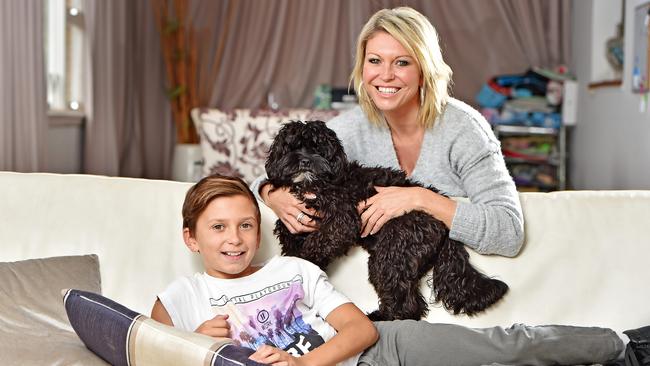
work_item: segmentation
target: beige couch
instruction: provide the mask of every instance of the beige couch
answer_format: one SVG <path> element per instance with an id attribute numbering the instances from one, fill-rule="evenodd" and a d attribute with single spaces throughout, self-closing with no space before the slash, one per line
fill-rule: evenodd
<path id="1" fill-rule="evenodd" d="M 597 325 L 622 330 L 650 323 L 650 191 L 577 191 L 550 193 L 521 193 L 525 218 L 526 242 L 520 256 L 509 258 L 472 254 L 472 261 L 486 273 L 497 276 L 510 285 L 510 291 L 502 301 L 484 314 L 471 318 L 450 315 L 440 308 L 432 305 L 428 320 L 434 322 L 451 322 L 477 327 L 498 325 L 507 326 L 513 323 Z M 181 238 L 181 203 L 190 183 L 82 175 L 31 174 L 0 172 L 0 263 L 35 258 L 94 253 L 99 257 L 102 294 L 136 311 L 148 314 L 157 293 L 175 278 L 201 270 L 201 260 L 186 249 Z M 0 278 L 0 309 L 11 308 L 33 321 L 34 326 L 14 327 L 11 319 L 0 313 L 0 358 L 6 362 L 8 356 L 27 357 L 40 344 L 30 344 L 29 339 L 53 342 L 47 349 L 50 363 L 72 364 L 71 359 L 92 358 L 74 335 L 57 300 L 38 300 L 39 296 L 16 299 L 11 291 L 36 292 L 51 279 L 39 277 L 39 272 L 20 273 L 10 268 L 15 277 Z M 331 281 L 363 310 L 370 311 L 376 306 L 376 296 L 366 279 L 365 252 L 356 250 L 330 268 Z M 280 251 L 271 230 L 275 217 L 263 204 L 262 247 L 257 259 L 263 260 Z M 6 339 L 16 339 L 5 331 L 11 329 L 31 334 L 25 342 L 6 343 Z M 54 320 L 43 321 L 44 305 L 58 312 Z M 69 347 L 55 347 L 64 337 Z M 90 274 L 75 276 L 81 280 L 92 279 Z M 20 282 L 8 287 L 7 281 Z"/>

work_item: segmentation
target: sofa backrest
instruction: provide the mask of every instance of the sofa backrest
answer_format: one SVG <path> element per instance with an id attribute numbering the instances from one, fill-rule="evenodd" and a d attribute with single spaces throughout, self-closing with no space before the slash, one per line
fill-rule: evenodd
<path id="1" fill-rule="evenodd" d="M 474 317 L 453 316 L 436 306 L 432 306 L 428 319 L 435 322 L 458 323 L 476 327 L 497 325 L 508 326 L 513 323 L 594 325 L 607 326 L 619 330 L 650 324 L 650 293 L 648 260 L 650 256 L 650 191 L 614 191 L 525 193 L 520 194 L 525 215 L 526 241 L 522 252 L 515 258 L 471 254 L 473 263 L 486 273 L 500 278 L 510 285 L 510 291 L 503 300 L 485 313 Z M 200 258 L 187 250 L 182 240 L 180 210 L 185 193 L 191 184 L 167 181 L 80 175 L 0 172 L 0 261 L 13 261 L 31 258 L 96 253 L 99 257 L 103 294 L 137 311 L 148 314 L 157 294 L 176 278 L 202 270 Z M 366 253 L 357 248 L 346 257 L 334 263 L 328 271 L 334 284 L 364 310 L 373 310 L 378 299 L 367 280 Z M 272 211 L 262 204 L 262 246 L 255 261 L 261 261 L 280 252 L 272 232 L 275 217 Z"/>

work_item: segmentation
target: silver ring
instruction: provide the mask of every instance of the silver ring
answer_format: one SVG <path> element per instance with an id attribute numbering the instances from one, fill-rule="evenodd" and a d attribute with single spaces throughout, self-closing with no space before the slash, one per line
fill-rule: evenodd
<path id="1" fill-rule="evenodd" d="M 296 219 L 299 223 L 303 223 L 301 221 L 304 216 L 305 216 L 304 212 L 300 212 L 296 217 Z"/>

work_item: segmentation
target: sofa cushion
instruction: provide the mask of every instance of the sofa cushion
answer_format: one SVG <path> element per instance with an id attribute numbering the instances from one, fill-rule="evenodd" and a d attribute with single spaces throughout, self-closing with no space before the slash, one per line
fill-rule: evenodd
<path id="1" fill-rule="evenodd" d="M 0 263 L 0 330 L 0 353 L 3 364 L 64 364 L 105 365 L 105 363 L 89 352 L 79 340 L 68 322 L 60 297 L 61 289 L 73 287 L 96 292 L 101 292 L 98 256 L 94 255 L 55 257 Z"/>
<path id="2" fill-rule="evenodd" d="M 191 114 L 200 137 L 200 143 L 204 161 L 203 170 L 203 176 L 216 173 L 240 177 L 249 183 L 264 172 L 264 165 L 268 150 L 282 123 L 294 120 L 321 120 L 326 121 L 339 114 L 337 110 L 294 109 L 274 110 L 261 110 L 239 109 L 224 111 L 217 109 L 194 109 Z"/>
<path id="3" fill-rule="evenodd" d="M 196 333 L 189 332 L 160 323 L 96 293 L 72 289 L 64 292 L 64 304 L 69 320 L 79 337 L 89 349 L 112 365 L 218 365 L 222 366 L 237 365 L 261 365 L 248 359 L 253 350 L 233 345 L 231 340 L 226 338 L 219 339 Z"/>

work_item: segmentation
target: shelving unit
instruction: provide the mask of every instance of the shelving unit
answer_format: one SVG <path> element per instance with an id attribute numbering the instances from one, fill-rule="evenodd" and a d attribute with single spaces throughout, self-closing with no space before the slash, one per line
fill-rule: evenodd
<path id="1" fill-rule="evenodd" d="M 566 127 L 562 127 L 558 129 L 550 128 L 505 125 L 494 125 L 494 133 L 500 141 L 506 164 L 517 186 L 519 191 L 543 191 L 543 192 L 566 189 L 566 166 L 567 162 Z"/>

